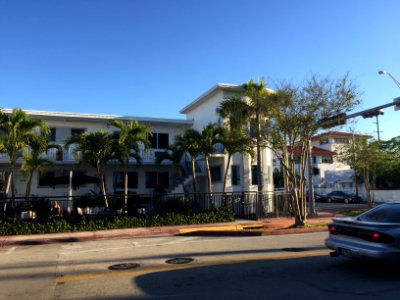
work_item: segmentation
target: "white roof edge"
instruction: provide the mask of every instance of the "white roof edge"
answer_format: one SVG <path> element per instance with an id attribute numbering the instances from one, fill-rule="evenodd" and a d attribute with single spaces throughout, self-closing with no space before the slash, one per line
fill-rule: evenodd
<path id="1" fill-rule="evenodd" d="M 194 100 L 179 111 L 182 115 L 188 112 L 202 103 L 206 98 L 214 93 L 219 89 L 224 90 L 234 90 L 239 91 L 243 88 L 242 87 L 241 85 L 224 83 L 218 83 L 215 85 L 207 91 L 202 94 Z"/>
<path id="2" fill-rule="evenodd" d="M 53 118 L 51 117 L 60 118 L 67 118 L 84 120 L 84 119 L 93 121 L 108 120 L 136 120 L 140 122 L 151 123 L 166 123 L 186 125 L 191 125 L 193 122 L 193 120 L 183 119 L 174 119 L 160 118 L 144 117 L 126 116 L 112 115 L 98 114 L 82 113 L 60 112 L 43 111 L 35 110 L 22 110 L 30 116 L 34 117 Z M 3 110 L 8 113 L 11 113 L 13 109 L 4 108 Z"/>

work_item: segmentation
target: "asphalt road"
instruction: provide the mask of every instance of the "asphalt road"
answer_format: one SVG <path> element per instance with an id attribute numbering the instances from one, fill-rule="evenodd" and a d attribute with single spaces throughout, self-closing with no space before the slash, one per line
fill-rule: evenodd
<path id="1" fill-rule="evenodd" d="M 327 232 L 273 236 L 245 237 L 194 237 L 170 236 L 59 244 L 0 248 L 0 299 L 258 299 L 398 299 L 400 295 L 398 284 L 400 276 L 396 268 L 392 270 L 386 266 L 355 263 L 346 259 L 329 257 L 329 252 L 324 246 L 323 242 Z M 171 264 L 166 261 L 177 258 L 174 262 L 184 262 L 186 258 L 194 261 L 184 264 Z"/>

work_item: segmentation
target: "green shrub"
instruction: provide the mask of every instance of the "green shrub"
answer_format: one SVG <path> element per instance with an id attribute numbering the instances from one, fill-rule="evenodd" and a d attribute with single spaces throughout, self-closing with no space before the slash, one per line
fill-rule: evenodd
<path id="1" fill-rule="evenodd" d="M 190 213 L 186 214 L 178 213 L 172 213 L 148 215 L 129 217 L 131 216 L 69 216 L 63 219 L 58 219 L 43 221 L 39 219 L 31 220 L 20 220 L 16 219 L 6 220 L 0 220 L 0 236 L 15 235 L 22 235 L 46 233 L 54 233 L 78 231 L 90 231 L 111 229 L 134 228 L 142 227 L 165 226 L 191 224 L 201 224 L 234 221 L 233 213 L 226 209 L 222 208 L 206 212 Z"/>

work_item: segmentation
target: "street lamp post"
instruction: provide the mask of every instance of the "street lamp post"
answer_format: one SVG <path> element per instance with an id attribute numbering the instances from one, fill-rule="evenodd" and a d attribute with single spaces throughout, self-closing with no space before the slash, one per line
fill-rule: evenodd
<path id="1" fill-rule="evenodd" d="M 382 75 L 387 75 L 394 81 L 396 85 L 400 88 L 400 83 L 391 73 L 384 70 L 380 70 L 378 73 L 378 74 L 384 76 Z"/>

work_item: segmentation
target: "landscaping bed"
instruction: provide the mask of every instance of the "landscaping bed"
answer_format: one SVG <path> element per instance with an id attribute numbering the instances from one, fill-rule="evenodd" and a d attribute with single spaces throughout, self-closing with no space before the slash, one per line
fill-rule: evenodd
<path id="1" fill-rule="evenodd" d="M 202 224 L 224 222 L 229 222 L 234 220 L 234 216 L 232 212 L 226 209 L 216 209 L 211 211 L 184 214 L 178 213 L 156 214 L 148 215 L 128 216 L 124 215 L 106 216 L 99 215 L 95 216 L 67 216 L 61 219 L 45 220 L 29 219 L 25 220 L 13 219 L 0 220 L 0 236 L 21 235 L 51 233 L 73 232 L 86 231 L 92 231 L 112 229 L 134 228 L 143 227 L 164 226 L 179 225 Z"/>

